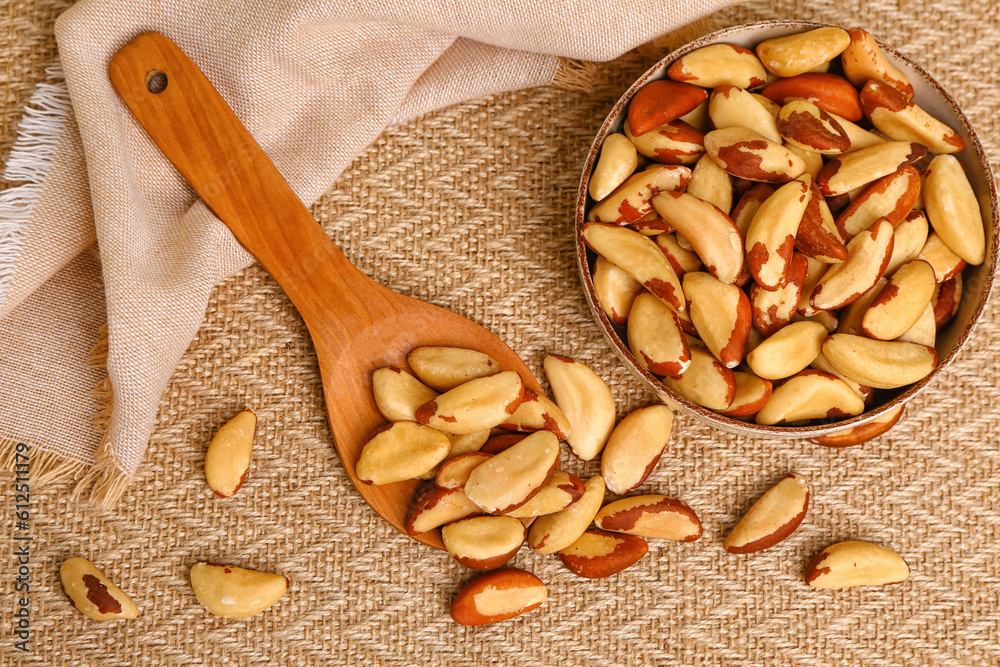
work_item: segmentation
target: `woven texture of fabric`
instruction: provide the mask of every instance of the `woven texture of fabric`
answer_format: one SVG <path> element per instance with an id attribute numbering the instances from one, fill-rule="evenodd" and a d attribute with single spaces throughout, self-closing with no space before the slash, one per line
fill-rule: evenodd
<path id="1" fill-rule="evenodd" d="M 522 550 L 512 563 L 535 573 L 549 585 L 545 606 L 519 620 L 475 629 L 459 627 L 448 618 L 450 600 L 472 573 L 464 567 L 392 530 L 366 506 L 348 482 L 329 438 L 318 370 L 306 330 L 287 298 L 256 264 L 214 289 L 203 326 L 173 375 L 160 407 L 147 460 L 115 509 L 105 510 L 71 501 L 67 484 L 32 489 L 31 653 L 14 649 L 14 541 L 0 539 L 0 663 L 32 665 L 502 665 L 991 666 L 1000 664 L 1000 469 L 996 351 L 1000 342 L 1000 314 L 994 301 L 965 353 L 913 402 L 891 434 L 865 446 L 838 451 L 800 443 L 727 436 L 678 414 L 670 445 L 644 488 L 681 498 L 700 514 L 705 536 L 691 545 L 652 541 L 649 555 L 626 572 L 606 580 L 579 580 L 555 558 Z M 1000 157 L 1000 68 L 1000 17 L 988 3 L 871 1 L 839 3 L 746 2 L 713 15 L 709 21 L 594 69 L 592 92 L 550 87 L 493 96 L 446 109 L 391 128 L 358 158 L 312 210 L 331 236 L 358 267 L 389 287 L 473 318 L 506 340 L 539 376 L 546 353 L 568 354 L 586 361 L 609 382 L 621 414 L 654 401 L 612 355 L 587 307 L 576 270 L 572 234 L 573 207 L 583 160 L 602 119 L 626 86 L 667 50 L 711 28 L 764 19 L 797 18 L 864 27 L 924 65 L 956 98 L 976 126 L 995 169 Z M 1 148 L 9 149 L 21 109 L 55 53 L 50 27 L 62 4 L 39 0 L 8 4 L 11 29 L 0 34 Z M 187 580 L 189 567 L 202 559 L 279 572 L 292 579 L 291 592 L 266 613 L 240 622 L 214 618 L 198 603 Z M 750 557 L 723 552 L 721 539 L 760 494 L 790 470 L 803 474 L 812 488 L 812 509 L 800 529 L 778 547 Z M 809 558 L 827 545 L 847 539 L 870 540 L 894 549 L 907 559 L 913 575 L 900 586 L 828 592 L 806 588 L 802 577 Z M 260 425 L 248 481 L 234 498 L 220 500 L 208 490 L 203 473 L 204 449 L 216 429 L 245 405 L 257 410 Z M 135 599 L 143 615 L 134 621 L 97 624 L 75 612 L 60 589 L 58 567 L 68 556 L 86 556 Z M 0 470 L 5 508 L 13 504 L 13 477 Z M 598 464 L 571 461 L 566 468 L 581 476 L 595 474 Z"/>

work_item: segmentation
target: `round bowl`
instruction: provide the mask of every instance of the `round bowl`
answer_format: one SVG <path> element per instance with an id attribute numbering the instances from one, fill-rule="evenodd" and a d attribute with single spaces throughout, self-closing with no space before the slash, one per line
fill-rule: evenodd
<path id="1" fill-rule="evenodd" d="M 986 260 L 978 266 L 968 266 L 963 272 L 963 298 L 958 312 L 951 322 L 938 332 L 936 346 L 939 363 L 929 375 L 917 383 L 900 389 L 879 391 L 876 404 L 859 416 L 834 422 L 802 426 L 766 426 L 727 417 L 695 404 L 671 390 L 638 363 L 626 344 L 625 327 L 611 323 L 598 302 L 592 278 L 596 254 L 585 246 L 582 233 L 587 213 L 593 202 L 588 193 L 588 184 L 605 138 L 611 133 L 621 131 L 630 101 L 639 89 L 653 80 L 666 78 L 666 70 L 678 58 L 704 46 L 721 42 L 739 45 L 752 50 L 761 41 L 827 25 L 802 21 L 769 21 L 726 28 L 700 38 L 671 53 L 652 67 L 630 86 L 608 114 L 589 151 L 581 179 L 576 209 L 576 238 L 578 266 L 589 305 L 612 349 L 639 381 L 645 384 L 665 403 L 719 429 L 733 434 L 772 438 L 801 439 L 832 435 L 878 418 L 904 404 L 935 382 L 940 373 L 952 363 L 969 340 L 986 307 L 998 266 L 997 238 L 1000 227 L 1000 208 L 994 178 L 983 148 L 972 126 L 951 95 L 918 64 L 893 48 L 879 42 L 880 47 L 895 66 L 908 76 L 915 89 L 914 100 L 927 111 L 956 130 L 965 139 L 965 149 L 954 155 L 966 165 L 970 182 L 979 199 L 985 224 Z"/>

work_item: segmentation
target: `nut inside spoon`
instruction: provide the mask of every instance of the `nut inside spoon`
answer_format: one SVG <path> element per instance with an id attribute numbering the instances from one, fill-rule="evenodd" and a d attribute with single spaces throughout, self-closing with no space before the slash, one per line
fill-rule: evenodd
<path id="1" fill-rule="evenodd" d="M 375 486 L 360 482 L 354 471 L 361 449 L 371 434 L 386 421 L 375 405 L 370 378 L 376 369 L 393 365 L 407 370 L 406 355 L 414 348 L 424 346 L 453 346 L 479 350 L 493 357 L 503 369 L 517 371 L 531 390 L 542 391 L 527 366 L 505 343 L 478 324 L 449 311 L 400 294 L 379 285 L 351 264 L 321 228 L 238 118 L 200 70 L 170 39 L 158 33 L 147 31 L 117 52 L 109 66 L 109 78 L 128 108 L 164 154 L 241 243 L 275 279 L 299 311 L 311 335 L 320 369 L 329 424 L 345 472 L 370 506 L 396 528 L 402 531 L 417 481 Z M 429 531 L 414 538 L 437 548 L 443 547 L 436 531 Z"/>

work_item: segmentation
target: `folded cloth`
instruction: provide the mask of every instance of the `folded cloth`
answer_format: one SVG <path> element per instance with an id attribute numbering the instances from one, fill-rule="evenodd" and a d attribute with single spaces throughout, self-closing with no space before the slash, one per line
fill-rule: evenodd
<path id="1" fill-rule="evenodd" d="M 311 205 L 387 126 L 456 102 L 489 94 L 548 84 L 566 70 L 568 60 L 604 61 L 714 11 L 732 0 L 651 3 L 646 0 L 585 0 L 460 2 L 456 0 L 278 0 L 274 2 L 163 0 L 82 0 L 59 17 L 55 29 L 61 59 L 32 98 L 6 165 L 5 179 L 22 183 L 0 194 L 0 456 L 10 464 L 18 441 L 33 447 L 33 480 L 77 478 L 77 493 L 89 493 L 93 502 L 110 506 L 120 497 L 143 460 L 162 395 L 179 360 L 198 330 L 213 286 L 253 262 L 220 221 L 198 199 L 120 102 L 107 77 L 108 60 L 125 44 L 143 31 L 156 30 L 169 36 L 198 64 L 278 167 L 303 202 Z"/>

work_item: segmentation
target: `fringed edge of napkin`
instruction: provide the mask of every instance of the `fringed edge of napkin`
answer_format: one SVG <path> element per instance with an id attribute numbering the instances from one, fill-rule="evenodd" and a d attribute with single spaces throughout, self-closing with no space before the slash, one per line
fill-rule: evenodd
<path id="1" fill-rule="evenodd" d="M 91 392 L 100 407 L 91 417 L 94 427 L 105 434 L 92 462 L 78 460 L 24 439 L 0 436 L 0 469 L 12 471 L 19 460 L 18 445 L 27 445 L 30 479 L 32 484 L 45 485 L 66 482 L 75 484 L 71 497 L 77 501 L 88 495 L 89 503 L 102 507 L 109 507 L 116 504 L 133 480 L 133 475 L 128 474 L 118 463 L 113 454 L 111 444 L 106 434 L 112 407 L 114 394 L 109 378 L 104 378 Z M 99 368 L 106 367 L 108 351 L 108 329 L 105 323 L 100 329 L 97 342 L 92 348 L 87 360 L 89 366 Z"/>
<path id="2" fill-rule="evenodd" d="M 129 474 L 120 466 L 113 453 L 113 448 L 107 433 L 111 416 L 114 394 L 110 379 L 105 377 L 91 392 L 100 407 L 91 417 L 94 427 L 104 434 L 95 455 L 95 461 L 77 482 L 72 495 L 76 499 L 80 499 L 89 493 L 89 503 L 102 507 L 110 507 L 117 503 L 132 482 L 134 476 Z M 92 367 L 106 367 L 109 347 L 108 338 L 108 327 L 106 323 L 100 329 L 97 343 L 92 348 L 88 357 L 87 364 Z"/>
<path id="3" fill-rule="evenodd" d="M 29 472 L 28 479 L 31 484 L 46 485 L 71 481 L 83 474 L 93 464 L 69 458 L 57 452 L 45 451 L 37 445 L 22 439 L 6 437 L 0 437 L 0 467 L 4 470 L 14 470 L 17 463 L 21 462 L 18 450 L 18 445 L 28 445 L 27 459 L 29 464 L 28 468 Z"/>
<path id="4" fill-rule="evenodd" d="M 24 224 L 31 214 L 51 164 L 63 129 L 71 114 L 71 103 L 60 61 L 56 62 L 45 69 L 46 80 L 38 84 L 27 105 L 17 130 L 17 138 L 8 156 L 3 176 L 6 181 L 20 184 L 0 192 L 0 306 L 3 302 L 21 253 Z"/>
<path id="5" fill-rule="evenodd" d="M 591 93 L 595 92 L 595 82 L 600 74 L 600 63 L 560 57 L 558 61 L 557 68 L 549 85 L 562 90 L 570 90 Z"/>

